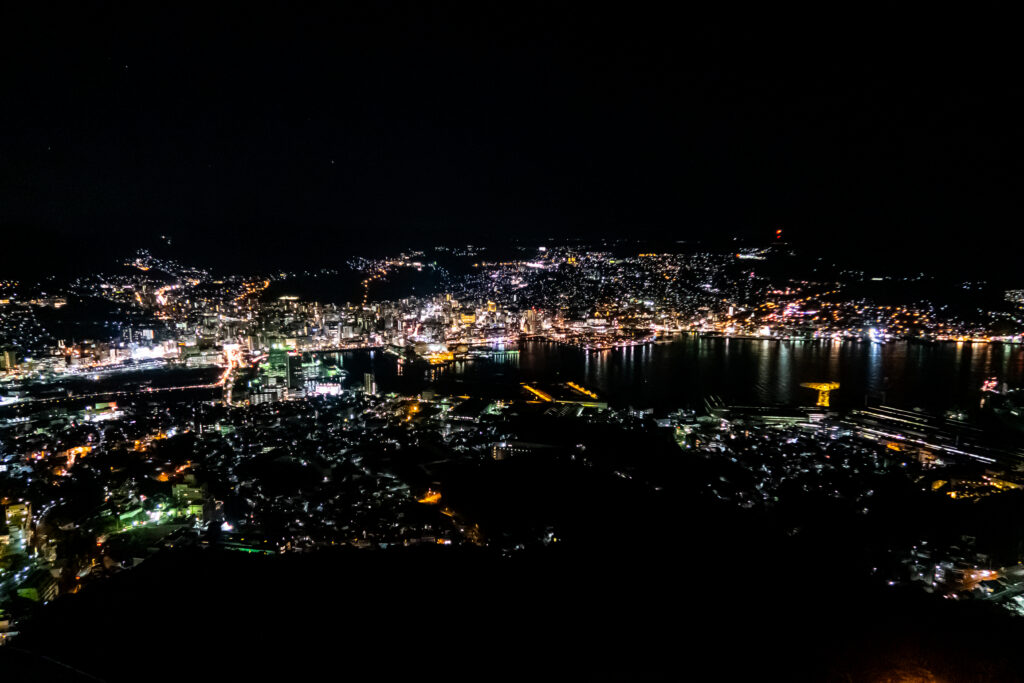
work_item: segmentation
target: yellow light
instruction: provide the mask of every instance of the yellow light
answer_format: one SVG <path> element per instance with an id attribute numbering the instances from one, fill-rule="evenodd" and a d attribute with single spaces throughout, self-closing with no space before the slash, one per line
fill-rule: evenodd
<path id="1" fill-rule="evenodd" d="M 584 394 L 593 398 L 598 398 L 597 394 L 571 381 L 566 383 L 568 386 Z"/>
<path id="2" fill-rule="evenodd" d="M 831 390 L 838 389 L 840 386 L 838 382 L 831 382 L 819 383 L 810 382 L 806 383 L 800 383 L 802 387 L 813 389 L 818 391 L 818 397 L 817 406 L 824 407 L 829 407 L 829 394 Z"/>
<path id="3" fill-rule="evenodd" d="M 543 400 L 547 402 L 552 402 L 553 398 L 547 393 L 534 388 L 528 385 L 524 384 L 523 385 L 526 389 L 537 396 Z"/>
<path id="4" fill-rule="evenodd" d="M 441 493 L 433 491 L 432 489 L 428 489 L 425 495 L 421 498 L 416 501 L 423 504 L 436 504 L 440 501 L 441 497 Z"/>

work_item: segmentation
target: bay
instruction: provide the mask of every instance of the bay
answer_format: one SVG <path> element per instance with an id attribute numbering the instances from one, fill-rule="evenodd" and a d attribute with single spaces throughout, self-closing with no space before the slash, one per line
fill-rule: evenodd
<path id="1" fill-rule="evenodd" d="M 681 336 L 664 343 L 597 352 L 546 342 L 529 341 L 496 358 L 457 362 L 441 368 L 398 362 L 395 356 L 376 350 L 344 353 L 343 366 L 349 371 L 351 383 L 361 383 L 364 372 L 372 372 L 381 390 L 412 394 L 432 387 L 439 392 L 501 398 L 518 396 L 520 382 L 554 383 L 574 381 L 594 390 L 613 407 L 651 408 L 657 411 L 702 407 L 705 397 L 715 394 L 732 405 L 814 405 L 817 392 L 800 386 L 804 382 L 838 381 L 841 387 L 832 393 L 832 406 L 841 410 L 880 403 L 908 409 L 921 408 L 933 413 L 953 409 L 969 410 L 977 406 L 981 384 L 992 376 L 1014 388 L 1024 385 L 1024 345 L 961 343 L 790 341 Z"/>

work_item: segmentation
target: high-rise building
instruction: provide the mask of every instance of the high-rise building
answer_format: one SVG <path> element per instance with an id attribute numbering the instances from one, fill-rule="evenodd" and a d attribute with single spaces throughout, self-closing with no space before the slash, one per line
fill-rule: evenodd
<path id="1" fill-rule="evenodd" d="M 523 315 L 522 322 L 522 331 L 527 334 L 535 334 L 539 331 L 540 327 L 537 312 L 532 308 L 526 310 Z"/>
<path id="2" fill-rule="evenodd" d="M 282 348 L 272 348 L 268 355 L 266 374 L 269 386 L 279 386 L 295 391 L 303 389 L 305 385 L 305 379 L 303 374 L 302 357 L 298 352 Z"/>
<path id="3" fill-rule="evenodd" d="M 268 355 L 267 368 L 266 374 L 271 386 L 284 385 L 288 385 L 288 374 L 289 358 L 287 349 L 281 348 L 271 348 Z"/>
<path id="4" fill-rule="evenodd" d="M 364 383 L 363 387 L 365 393 L 370 394 L 376 394 L 377 390 L 377 386 L 375 381 L 375 377 L 373 373 L 364 373 Z"/>
<path id="5" fill-rule="evenodd" d="M 5 513 L 6 522 L 9 528 L 21 528 L 26 534 L 30 530 L 32 518 L 30 501 L 10 504 L 6 506 Z"/>
<path id="6" fill-rule="evenodd" d="M 302 356 L 296 352 L 291 352 L 288 356 L 288 388 L 291 390 L 300 390 L 305 388 L 305 380 L 302 363 Z"/>
<path id="7" fill-rule="evenodd" d="M 18 366 L 17 355 L 17 351 L 12 347 L 5 347 L 0 350 L 0 370 L 13 370 Z"/>

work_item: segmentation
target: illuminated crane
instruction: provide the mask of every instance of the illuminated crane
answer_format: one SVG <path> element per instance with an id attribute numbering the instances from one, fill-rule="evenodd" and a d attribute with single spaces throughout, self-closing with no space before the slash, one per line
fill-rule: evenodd
<path id="1" fill-rule="evenodd" d="M 818 395 L 817 406 L 824 407 L 829 407 L 829 395 L 831 390 L 839 389 L 840 385 L 838 382 L 823 382 L 819 383 L 811 382 L 801 383 L 800 386 L 818 391 Z"/>

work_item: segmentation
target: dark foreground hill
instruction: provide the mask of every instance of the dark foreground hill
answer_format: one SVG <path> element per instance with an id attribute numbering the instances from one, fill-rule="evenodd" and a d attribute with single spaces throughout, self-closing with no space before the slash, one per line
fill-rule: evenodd
<path id="1" fill-rule="evenodd" d="M 362 551 L 267 557 L 205 551 L 168 552 L 81 593 L 60 598 L 25 628 L 14 650 L 0 651 L 0 667 L 19 680 L 131 680 L 317 680 L 358 680 L 409 677 L 421 680 L 503 680 L 520 679 L 617 680 L 1020 681 L 1022 625 L 982 603 L 963 604 L 848 585 L 842 575 L 753 555 L 746 563 L 722 564 L 712 556 L 689 560 L 643 552 L 618 553 L 611 538 L 606 552 L 571 555 L 542 549 L 504 558 L 480 550 Z"/>

